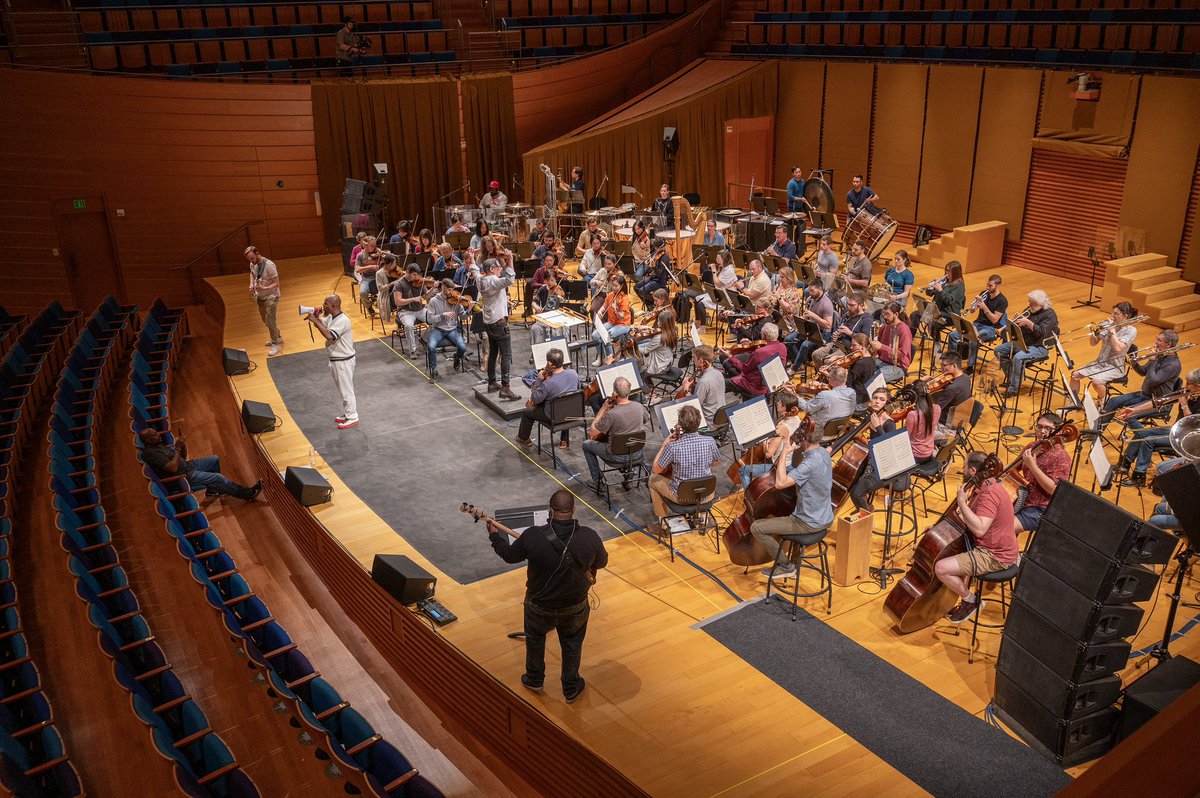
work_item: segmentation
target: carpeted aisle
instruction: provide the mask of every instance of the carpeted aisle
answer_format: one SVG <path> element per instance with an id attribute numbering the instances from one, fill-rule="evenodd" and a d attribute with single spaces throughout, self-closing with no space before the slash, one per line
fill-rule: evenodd
<path id="1" fill-rule="evenodd" d="M 457 511 L 463 500 L 492 512 L 507 507 L 543 505 L 557 486 L 544 471 L 508 444 L 516 429 L 500 427 L 500 421 L 471 397 L 476 377 L 442 366 L 442 384 L 465 404 L 461 406 L 376 339 L 357 344 L 356 389 L 361 424 L 349 430 L 337 430 L 333 418 L 340 409 L 324 353 L 320 349 L 268 359 L 272 377 L 288 409 L 310 442 L 351 490 L 395 530 L 449 577 L 464 584 L 520 567 L 507 565 L 493 552 L 482 527 Z M 576 517 L 608 539 L 618 532 L 585 506 L 577 506 Z M 467 408 L 501 430 L 503 437 L 482 424 Z M 556 471 L 548 455 L 540 461 L 547 471 Z M 580 437 L 577 431 L 573 445 L 578 449 Z"/>
<path id="2" fill-rule="evenodd" d="M 788 601 L 754 602 L 702 625 L 703 630 L 934 796 L 1002 798 L 1053 795 L 1072 780 L 1060 768 L 1006 733 L 973 716 L 802 609 L 794 623 Z"/>

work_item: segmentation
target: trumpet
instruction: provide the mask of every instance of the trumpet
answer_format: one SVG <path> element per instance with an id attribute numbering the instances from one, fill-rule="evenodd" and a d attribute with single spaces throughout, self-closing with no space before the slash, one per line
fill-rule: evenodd
<path id="1" fill-rule="evenodd" d="M 1029 317 L 1033 311 L 1032 307 L 1028 306 L 1025 310 L 1011 320 L 1015 322 L 1020 319 Z"/>
<path id="2" fill-rule="evenodd" d="M 949 282 L 949 277 L 944 276 L 930 282 L 925 289 L 925 291 L 930 292 L 936 287 L 943 287 Z"/>
<path id="3" fill-rule="evenodd" d="M 968 313 L 977 310 L 984 300 L 988 295 L 989 291 L 985 288 L 973 301 L 969 307 L 963 313 Z"/>

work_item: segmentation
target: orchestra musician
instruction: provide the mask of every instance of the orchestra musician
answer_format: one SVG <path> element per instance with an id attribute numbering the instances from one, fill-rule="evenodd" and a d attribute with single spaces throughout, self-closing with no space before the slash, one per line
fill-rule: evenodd
<path id="1" fill-rule="evenodd" d="M 452 246 L 447 243 L 441 243 L 436 248 L 437 257 L 433 264 L 432 271 L 436 273 L 446 271 L 456 271 L 463 263 L 462 259 L 455 253 Z"/>
<path id="2" fill-rule="evenodd" d="M 1039 416 L 1034 426 L 1034 441 L 1024 447 L 1020 455 L 1020 465 L 1015 467 L 1014 472 L 1028 484 L 1028 492 L 1022 505 L 1014 508 L 1015 517 L 1013 529 L 1015 534 L 1025 531 L 1034 532 L 1038 528 L 1059 481 L 1069 479 L 1071 467 L 1071 456 L 1058 440 L 1035 456 L 1032 449 L 1050 436 L 1063 424 L 1063 419 L 1052 413 L 1046 413 Z"/>
<path id="3" fill-rule="evenodd" d="M 605 240 L 602 236 L 595 235 L 590 238 L 589 245 L 578 266 L 578 274 L 587 283 L 593 279 L 596 271 L 601 267 L 603 260 Z"/>
<path id="4" fill-rule="evenodd" d="M 652 250 L 653 254 L 645 277 L 635 284 L 635 292 L 643 301 L 647 305 L 652 304 L 651 294 L 660 289 L 667 289 L 672 280 L 671 269 L 671 258 L 663 239 L 655 238 L 652 242 Z"/>
<path id="5" fill-rule="evenodd" d="M 556 255 L 552 252 L 547 252 L 544 256 L 540 258 L 540 264 L 530 279 L 530 289 L 535 293 L 546 283 L 546 278 L 550 275 L 554 275 L 558 276 L 557 261 Z"/>
<path id="6" fill-rule="evenodd" d="M 662 184 L 659 190 L 659 196 L 652 202 L 651 212 L 655 219 L 656 226 L 660 229 L 674 229 L 674 208 L 668 184 Z"/>
<path id="7" fill-rule="evenodd" d="M 578 373 L 573 369 L 564 365 L 565 356 L 563 350 L 557 347 L 551 347 L 546 354 L 546 366 L 538 374 L 531 388 L 531 394 L 522 413 L 516 440 L 527 449 L 532 446 L 531 433 L 534 425 L 537 421 L 547 425 L 554 424 L 545 411 L 545 403 L 558 396 L 578 391 L 580 382 Z M 569 448 L 569 429 L 563 429 L 560 434 L 560 448 Z"/>
<path id="8" fill-rule="evenodd" d="M 554 259 L 554 266 L 562 266 L 562 246 L 551 229 L 544 232 L 539 245 L 533 250 L 533 257 L 540 261 L 544 261 L 547 255 L 553 255 Z"/>
<path id="9" fill-rule="evenodd" d="M 996 339 L 1006 326 L 1007 320 L 1008 299 L 1000 290 L 1002 279 L 998 274 L 988 276 L 986 288 L 976 299 L 972 306 L 978 308 L 978 315 L 973 325 L 980 342 L 988 342 Z M 966 371 L 973 374 L 979 347 L 974 341 L 970 341 Z M 956 330 L 951 330 L 949 339 L 952 346 L 956 346 L 961 339 L 961 334 Z"/>
<path id="10" fill-rule="evenodd" d="M 667 436 L 663 441 L 654 459 L 649 484 L 654 511 L 660 522 L 672 514 L 663 499 L 678 503 L 678 487 L 682 481 L 711 476 L 713 468 L 720 462 L 719 448 L 712 438 L 697 433 L 702 421 L 701 413 L 693 406 L 683 406 L 678 415 L 678 433 Z M 706 501 L 711 498 L 711 494 L 701 500 Z"/>
<path id="11" fill-rule="evenodd" d="M 428 343 L 428 364 L 431 380 L 438 379 L 437 364 L 437 349 L 442 340 L 449 340 L 456 348 L 453 365 L 456 371 L 462 367 L 463 360 L 467 357 L 467 346 L 461 331 L 462 321 L 470 316 L 470 306 L 449 302 L 449 295 L 456 290 L 452 280 L 443 279 L 434 293 L 429 299 L 426 317 L 429 326 Z"/>
<path id="12" fill-rule="evenodd" d="M 836 315 L 833 304 L 820 281 L 815 281 L 806 288 L 807 304 L 800 316 L 802 320 L 811 322 L 817 326 L 822 340 L 826 345 L 831 341 Z M 809 363 L 811 353 L 821 345 L 807 336 L 798 346 L 792 365 L 793 371 Z"/>
<path id="13" fill-rule="evenodd" d="M 1096 359 L 1074 371 L 1070 379 L 1071 390 L 1079 397 L 1082 379 L 1087 378 L 1090 382 L 1090 389 L 1094 389 L 1101 397 L 1105 396 L 1107 383 L 1125 376 L 1124 357 L 1136 339 L 1137 331 L 1135 325 L 1125 323 L 1137 316 L 1137 310 L 1126 300 L 1114 305 L 1106 327 L 1093 329 L 1088 340 L 1092 346 L 1100 345 L 1101 349 Z"/>
<path id="14" fill-rule="evenodd" d="M 800 398 L 798 402 L 799 408 L 806 413 L 816 426 L 817 431 L 821 432 L 829 422 L 850 417 L 856 409 L 857 398 L 854 390 L 847 386 L 848 371 L 845 367 L 835 366 L 830 368 L 828 378 L 829 387 L 819 392 L 811 399 Z M 782 390 L 787 390 L 792 386 L 786 385 Z"/>
<path id="15" fill-rule="evenodd" d="M 545 275 L 544 283 L 537 289 L 531 300 L 531 308 L 534 315 L 559 308 L 566 297 L 558 281 L 557 275 L 552 271 Z M 533 344 L 539 343 L 553 336 L 554 329 L 539 320 L 530 327 L 530 339 Z"/>
<path id="16" fill-rule="evenodd" d="M 769 296 L 763 296 L 753 302 L 753 315 L 735 319 L 730 322 L 730 336 L 739 342 L 760 340 L 763 326 L 772 322 L 771 300 Z"/>
<path id="17" fill-rule="evenodd" d="M 788 237 L 786 226 L 781 224 L 775 227 L 775 240 L 770 247 L 766 250 L 764 254 L 773 255 L 782 258 L 789 264 L 793 262 L 797 256 L 797 245 L 792 241 Z"/>
<path id="18" fill-rule="evenodd" d="M 643 371 L 650 377 L 660 376 L 670 371 L 674 363 L 675 353 L 679 338 L 674 311 L 667 306 L 660 309 L 656 307 L 654 314 L 654 325 L 658 333 L 639 343 L 638 347 L 643 363 Z M 656 296 L 661 291 L 655 291 Z M 660 293 L 666 294 L 665 290 Z"/>
<path id="19" fill-rule="evenodd" d="M 767 343 L 758 347 L 743 360 L 741 356 L 732 357 L 722 350 L 721 367 L 727 376 L 726 391 L 735 392 L 747 399 L 766 394 L 768 390 L 758 366 L 776 356 L 782 358 L 786 357 L 786 347 L 778 340 L 779 334 L 778 326 L 772 322 L 764 323 L 761 329 L 761 339 Z"/>
<path id="20" fill-rule="evenodd" d="M 700 402 L 705 427 L 714 427 L 714 417 L 718 410 L 725 405 L 725 378 L 720 369 L 713 367 L 716 355 L 712 346 L 705 344 L 692 349 L 692 363 L 696 374 L 684 378 L 681 387 L 684 392 L 695 396 Z"/>
<path id="21" fill-rule="evenodd" d="M 484 238 L 490 237 L 490 226 L 486 219 L 481 219 L 476 222 L 473 234 L 468 247 L 469 252 L 476 255 L 477 260 L 480 262 L 490 256 L 485 254 L 481 255 L 480 252 L 482 248 Z"/>
<path id="22" fill-rule="evenodd" d="M 475 283 L 480 273 L 480 269 L 477 263 L 468 257 L 467 261 L 460 261 L 460 265 L 456 268 L 452 279 L 455 284 L 460 287 L 466 287 Z"/>
<path id="23" fill-rule="evenodd" d="M 599 352 L 591 366 L 601 366 L 613 353 L 613 343 L 624 336 L 629 334 L 632 321 L 632 313 L 624 275 L 617 275 L 609 281 L 609 291 L 605 298 L 601 313 L 605 321 L 604 326 L 609 335 L 610 342 L 605 344 L 598 330 L 593 333 L 593 339 L 599 346 Z"/>
<path id="24" fill-rule="evenodd" d="M 409 358 L 417 357 L 416 324 L 426 320 L 426 313 L 424 305 L 427 291 L 424 287 L 420 269 L 414 264 L 406 266 L 405 275 L 393 285 L 392 305 L 396 312 L 396 322 L 404 327 L 404 333 Z"/>
<path id="25" fill-rule="evenodd" d="M 904 426 L 907 431 L 915 462 L 919 465 L 931 461 L 936 454 L 935 434 L 942 409 L 932 402 L 925 382 L 917 381 L 912 386 L 915 395 L 913 406 L 905 415 Z M 866 471 L 852 487 L 850 493 L 854 505 L 861 510 L 871 510 L 873 506 L 873 495 L 879 488 L 889 485 L 907 484 L 908 472 L 884 481 L 872 464 L 868 464 Z"/>
<path id="26" fill-rule="evenodd" d="M 952 425 L 957 414 L 955 410 L 972 398 L 972 378 L 963 371 L 961 357 L 955 352 L 947 350 L 940 354 L 939 361 L 942 378 L 949 379 L 949 383 L 933 394 L 933 401 L 941 410 L 941 418 L 944 426 Z M 945 437 L 949 437 L 948 431 Z"/>
<path id="27" fill-rule="evenodd" d="M 510 377 L 512 360 L 511 339 L 508 327 L 509 302 L 507 289 L 517 280 L 511 261 L 502 264 L 497 258 L 489 258 L 483 262 L 482 275 L 478 280 L 482 310 L 482 317 L 488 344 L 487 376 L 488 380 L 487 392 L 498 392 L 499 399 L 511 401 L 519 398 L 510 389 Z M 496 380 L 496 360 L 500 359 L 500 382 Z"/>
<path id="28" fill-rule="evenodd" d="M 898 303 L 901 311 L 905 310 L 914 284 L 914 275 L 911 268 L 911 258 L 905 250 L 899 250 L 893 258 L 893 264 L 885 273 L 884 281 L 890 290 L 888 301 Z"/>
<path id="29" fill-rule="evenodd" d="M 857 359 L 849 366 L 847 376 L 847 386 L 854 390 L 857 404 L 861 406 L 870 401 L 866 390 L 878 371 L 876 364 L 870 353 L 869 336 L 865 333 L 855 333 L 851 339 L 850 355 L 858 355 Z M 828 359 L 827 363 L 836 363 L 844 358 L 834 353 Z M 822 367 L 821 371 L 827 374 L 829 369 L 828 365 Z"/>
<path id="30" fill-rule="evenodd" d="M 794 269 L 788 265 L 778 271 L 778 283 L 771 293 L 771 300 L 773 305 L 778 308 L 783 317 L 790 320 L 800 312 L 804 301 L 804 288 L 798 284 Z"/>
<path id="31" fill-rule="evenodd" d="M 1177 353 L 1171 352 L 1152 356 L 1145 363 L 1135 362 L 1131 364 L 1133 370 L 1144 378 L 1140 390 L 1112 397 L 1105 403 L 1100 421 L 1101 430 L 1115 415 L 1129 427 L 1136 430 L 1143 427 L 1136 414 L 1116 412 L 1138 406 L 1153 398 L 1160 398 L 1172 390 L 1181 373 L 1181 363 Z M 1178 346 L 1179 334 L 1171 328 L 1159 333 L 1154 342 L 1154 350 L 1160 353 Z"/>
<path id="32" fill-rule="evenodd" d="M 424 228 L 419 232 L 417 240 L 412 249 L 413 253 L 418 254 L 427 252 L 432 253 L 435 248 L 432 231 L 428 228 Z"/>
<path id="33" fill-rule="evenodd" d="M 651 254 L 651 238 L 643 220 L 639 218 L 634 221 L 631 237 L 631 255 L 635 263 L 635 277 L 639 279 L 644 275 L 647 263 Z"/>
<path id="34" fill-rule="evenodd" d="M 749 267 L 749 277 L 744 290 L 745 295 L 753 301 L 761 297 L 770 295 L 772 288 L 772 282 L 770 276 L 766 273 L 763 263 L 758 258 L 751 260 Z"/>
<path id="35" fill-rule="evenodd" d="M 841 264 L 837 253 L 833 250 L 831 236 L 823 235 L 819 241 L 815 269 L 816 276 L 820 280 L 826 291 L 830 290 L 839 271 Z"/>
<path id="36" fill-rule="evenodd" d="M 362 248 L 355 260 L 354 270 L 360 286 L 360 296 L 365 299 L 368 295 L 377 293 L 377 288 L 375 284 L 375 276 L 381 264 L 382 251 L 378 249 L 376 236 L 367 236 L 363 239 Z"/>
<path id="37" fill-rule="evenodd" d="M 954 326 L 949 314 L 962 315 L 965 304 L 965 284 L 960 261 L 951 261 L 946 264 L 944 277 L 932 282 L 930 287 L 924 290 L 931 297 L 938 313 L 929 328 L 930 337 L 937 341 L 942 331 Z"/>
<path id="38" fill-rule="evenodd" d="M 1012 340 L 998 346 L 995 351 L 1002 370 L 1008 375 L 1006 396 L 1012 397 L 1017 395 L 1022 380 L 1024 368 L 1027 361 L 1045 359 L 1049 354 L 1044 342 L 1059 332 L 1058 318 L 1045 291 L 1037 289 L 1028 293 L 1029 308 L 1027 317 L 1024 313 L 1012 322 L 1022 328 L 1027 352 L 1020 352 Z"/>
<path id="39" fill-rule="evenodd" d="M 850 257 L 848 261 L 846 279 L 851 289 L 864 291 L 869 287 L 873 274 L 873 265 L 871 260 L 866 254 L 866 248 L 862 241 L 854 241 L 850 249 Z M 830 240 L 826 245 L 833 253 L 831 238 L 827 235 L 822 237 L 823 244 L 829 238 Z"/>
<path id="40" fill-rule="evenodd" d="M 887 382 L 893 382 L 905 379 L 912 357 L 912 331 L 902 320 L 900 303 L 892 301 L 882 309 L 883 326 L 879 330 L 878 338 L 870 343 L 876 358 L 876 363 Z"/>
<path id="41" fill-rule="evenodd" d="M 465 223 L 459 215 L 456 214 L 451 216 L 451 223 L 445 232 L 446 234 L 457 233 L 468 233 L 472 232 L 470 227 Z M 407 225 L 407 222 L 401 222 L 402 225 Z M 392 243 L 396 243 L 394 240 Z"/>
<path id="42" fill-rule="evenodd" d="M 852 181 L 852 188 L 847 194 L 847 223 L 865 206 L 878 202 L 879 197 L 869 186 L 865 185 L 863 175 L 854 175 Z"/>
<path id="43" fill-rule="evenodd" d="M 409 242 L 411 235 L 411 223 L 406 220 L 402 220 L 397 224 L 396 233 L 389 238 L 389 244 L 392 248 L 393 253 L 400 255 L 409 254 L 410 247 Z M 459 225 L 463 227 L 462 232 L 470 232 L 461 222 L 458 216 L 453 216 L 451 229 L 446 232 L 458 232 L 453 225 Z"/>
<path id="44" fill-rule="evenodd" d="M 391 319 L 395 315 L 391 303 L 395 285 L 404 275 L 404 271 L 395 255 L 386 251 L 381 258 L 381 267 L 375 276 L 376 283 L 379 288 L 376 308 L 381 319 Z"/>
<path id="45" fill-rule="evenodd" d="M 787 212 L 792 213 L 798 213 L 807 214 L 810 205 L 804 195 L 805 181 L 802 175 L 802 171 L 800 165 L 793 165 L 790 171 L 791 178 L 786 186 L 787 198 Z"/>
<path id="46" fill-rule="evenodd" d="M 779 443 L 781 456 L 774 463 L 775 487 L 781 490 L 796 485 L 796 499 L 793 512 L 787 516 L 754 520 L 750 528 L 753 536 L 777 562 L 782 548 L 778 539 L 785 535 L 799 536 L 802 544 L 821 539 L 833 522 L 834 514 L 831 498 L 833 478 L 833 467 L 830 453 L 821 446 L 821 429 L 819 426 L 803 436 L 802 443 L 803 456 L 798 465 L 792 466 L 794 446 L 790 437 Z M 779 579 L 797 578 L 797 568 L 793 562 L 775 564 L 775 577 Z M 769 576 L 772 570 L 770 566 L 762 570 L 763 575 Z"/>
<path id="47" fill-rule="evenodd" d="M 717 230 L 717 223 L 715 218 L 711 218 L 706 221 L 705 232 L 702 241 L 702 246 L 717 247 L 723 248 L 727 246 L 726 239 L 724 235 Z"/>
<path id="48" fill-rule="evenodd" d="M 575 253 L 577 257 L 582 258 L 588 250 L 592 248 L 593 240 L 599 238 L 602 240 L 607 238 L 605 231 L 599 227 L 598 221 L 594 218 L 588 218 L 586 225 L 586 229 L 581 233 L 577 242 Z"/>
<path id="49" fill-rule="evenodd" d="M 534 228 L 529 232 L 528 240 L 532 243 L 540 243 L 547 230 L 546 222 L 544 218 L 537 218 L 534 222 Z"/>
<path id="50" fill-rule="evenodd" d="M 650 421 L 649 411 L 642 403 L 629 401 L 632 387 L 628 378 L 619 375 L 613 382 L 613 392 L 597 411 L 588 431 L 588 435 L 582 446 L 590 477 L 589 485 L 599 494 L 601 490 L 601 460 L 610 465 L 624 466 L 642 462 L 644 457 L 642 449 L 633 454 L 615 454 L 611 451 L 610 442 L 614 436 L 643 434 Z M 626 491 L 630 488 L 630 476 L 625 476 L 622 485 Z"/>
<path id="51" fill-rule="evenodd" d="M 828 344 L 816 349 L 812 356 L 816 362 L 823 363 L 832 355 L 848 352 L 851 347 L 851 342 L 854 336 L 861 333 L 869 338 L 874 321 L 866 309 L 866 296 L 860 291 L 854 291 L 846 297 L 846 313 L 840 320 L 839 326 L 833 331 Z"/>
<path id="52" fill-rule="evenodd" d="M 559 190 L 585 193 L 585 189 L 584 172 L 582 167 L 576 166 L 571 168 L 570 173 L 571 179 L 569 183 L 560 179 L 558 181 Z M 575 216 L 582 215 L 584 209 L 581 203 L 573 202 L 568 205 L 568 214 Z"/>
<path id="53" fill-rule="evenodd" d="M 608 292 L 611 279 L 620 273 L 617 256 L 613 253 L 605 252 L 602 262 L 588 285 L 594 303 Z"/>
<path id="54" fill-rule="evenodd" d="M 1114 473 L 1120 474 L 1133 469 L 1121 484 L 1127 487 L 1144 487 L 1153 453 L 1161 451 L 1173 451 L 1169 438 L 1170 428 L 1165 422 L 1162 426 L 1141 428 L 1135 431 L 1118 462 Z M 1186 385 L 1177 398 L 1179 419 L 1200 412 L 1200 369 L 1193 369 L 1186 375 Z M 1156 409 L 1153 402 L 1148 399 L 1141 403 L 1122 409 L 1122 413 L 1133 415 L 1150 412 Z M 1157 466 L 1157 473 L 1161 475 L 1185 461 L 1180 458 L 1173 458 Z"/>
<path id="55" fill-rule="evenodd" d="M 1019 559 L 1016 537 L 1013 532 L 1012 505 L 1004 488 L 993 479 L 986 479 L 971 496 L 961 484 L 955 499 L 959 516 L 974 540 L 974 546 L 966 552 L 936 560 L 935 571 L 937 578 L 959 597 L 961 601 L 945 616 L 953 623 L 964 622 L 982 608 L 983 600 L 967 589 L 970 578 L 1007 569 Z M 966 458 L 963 469 L 963 482 L 975 475 L 988 457 L 982 452 L 973 451 Z"/>
<path id="56" fill-rule="evenodd" d="M 766 462 L 743 465 L 738 471 L 742 490 L 746 490 L 755 478 L 774 469 L 774 458 L 783 442 L 791 437 L 799 427 L 801 419 L 797 395 L 786 391 L 778 391 L 775 396 L 775 416 L 778 421 L 775 427 L 776 436 L 765 443 L 764 450 Z"/>

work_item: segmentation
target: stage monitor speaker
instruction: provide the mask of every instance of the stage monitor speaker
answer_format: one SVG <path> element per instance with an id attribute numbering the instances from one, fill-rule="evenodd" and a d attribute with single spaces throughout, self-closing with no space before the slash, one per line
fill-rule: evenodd
<path id="1" fill-rule="evenodd" d="M 1175 656 L 1158 664 L 1127 687 L 1123 704 L 1118 739 L 1123 740 L 1149 721 L 1171 703 L 1200 682 L 1200 664 L 1184 657 Z"/>
<path id="2" fill-rule="evenodd" d="M 1076 539 L 1104 555 L 1129 564 L 1160 565 L 1169 561 L 1177 542 L 1175 537 L 1101 497 L 1072 483 L 1061 481 L 1043 518 Z"/>
<path id="3" fill-rule="evenodd" d="M 285 475 L 285 486 L 301 506 L 311 506 L 331 501 L 332 488 L 328 481 L 315 469 L 307 467 L 288 466 Z"/>
<path id="4" fill-rule="evenodd" d="M 1027 561 L 1040 565 L 1076 591 L 1103 604 L 1121 604 L 1145 601 L 1153 596 L 1159 577 L 1155 572 L 1137 565 L 1128 565 L 1110 555 L 1106 555 L 1075 538 L 1063 528 L 1043 517 L 1026 556 Z M 1014 594 L 1021 598 L 1020 580 Z"/>
<path id="5" fill-rule="evenodd" d="M 1104 605 L 1072 589 L 1036 563 L 1026 559 L 1020 572 L 1019 591 L 1013 600 L 1035 609 L 1039 615 L 1062 631 L 1086 644 L 1107 642 L 1131 636 L 1136 633 L 1144 614 L 1143 608 L 1133 604 Z M 1020 636 L 1020 623 L 1013 625 L 1010 619 L 1006 624 L 1006 636 L 1013 632 Z"/>
<path id="6" fill-rule="evenodd" d="M 278 419 L 269 404 L 245 399 L 242 406 L 242 417 L 246 430 L 252 434 L 258 434 L 273 431 L 278 423 Z"/>
<path id="7" fill-rule="evenodd" d="M 1114 675 L 1105 676 L 1088 682 L 1076 683 L 1061 679 L 1020 646 L 1009 643 L 1004 646 L 1004 667 L 997 666 L 995 673 L 997 684 L 1003 679 L 1022 689 L 1049 713 L 1063 720 L 1089 715 L 1111 706 L 1121 695 L 1121 678 Z"/>
<path id="8" fill-rule="evenodd" d="M 401 604 L 409 605 L 433 596 L 436 588 L 436 578 L 422 567 L 404 555 L 377 554 L 374 559 L 371 572 L 372 579 L 382 587 Z"/>
<path id="9" fill-rule="evenodd" d="M 223 353 L 223 362 L 225 374 L 229 376 L 244 374 L 249 373 L 250 369 L 250 361 L 245 350 L 224 348 Z"/>
<path id="10" fill-rule="evenodd" d="M 662 143 L 663 151 L 663 158 L 668 160 L 674 157 L 678 153 L 679 145 L 679 141 L 677 129 L 673 127 L 664 127 Z"/>
<path id="11" fill-rule="evenodd" d="M 1006 618 L 1003 643 L 996 668 L 1000 669 L 1008 648 L 1019 646 L 1059 678 L 1069 682 L 1084 682 L 1110 675 L 1124 668 L 1132 645 L 1125 638 L 1096 643 L 1088 641 L 1086 633 L 1067 633 L 1052 624 L 1030 605 L 1015 599 Z"/>
<path id="12" fill-rule="evenodd" d="M 372 197 L 344 195 L 341 209 L 341 214 L 346 215 L 352 215 L 373 214 L 376 209 L 376 200 Z"/>
<path id="13" fill-rule="evenodd" d="M 1012 680 L 997 671 L 995 690 L 995 714 L 1008 726 L 1033 747 L 1062 766 L 1067 767 L 1099 757 L 1111 748 L 1119 717 L 1116 708 L 1107 707 L 1096 712 L 1065 720 L 1056 713 L 1049 711 Z"/>
<path id="14" fill-rule="evenodd" d="M 747 239 L 746 243 L 753 252 L 760 252 L 766 249 L 774 243 L 774 222 L 751 221 L 746 223 L 747 233 Z"/>
<path id="15" fill-rule="evenodd" d="M 1165 473 L 1159 473 L 1154 482 L 1156 489 L 1160 489 L 1170 505 L 1173 513 L 1180 522 L 1181 528 L 1188 534 L 1188 538 L 1193 550 L 1200 551 L 1200 463 L 1186 463 Z"/>
<path id="16" fill-rule="evenodd" d="M 364 181 L 347 178 L 345 182 L 343 192 L 344 197 L 349 196 L 355 196 L 362 197 L 368 188 L 368 184 Z"/>

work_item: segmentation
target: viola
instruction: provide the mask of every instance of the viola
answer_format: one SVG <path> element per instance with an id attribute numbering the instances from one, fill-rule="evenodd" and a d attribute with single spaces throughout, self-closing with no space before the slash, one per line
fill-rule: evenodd
<path id="1" fill-rule="evenodd" d="M 926 378 L 924 378 L 926 383 L 929 394 L 933 394 L 944 389 L 956 378 L 954 375 L 946 373 L 940 373 Z"/>
<path id="2" fill-rule="evenodd" d="M 751 534 L 750 527 L 754 521 L 763 518 L 786 516 L 795 510 L 796 490 L 795 486 L 780 490 L 775 487 L 775 469 L 754 479 L 744 493 L 744 511 L 730 523 L 723 533 L 727 553 L 732 563 L 746 567 L 771 562 L 772 556 Z M 811 419 L 805 418 L 790 439 L 799 446 L 801 439 L 816 427 Z M 784 449 L 781 445 L 775 460 L 783 456 Z"/>
<path id="3" fill-rule="evenodd" d="M 749 341 L 732 345 L 725 350 L 730 356 L 752 352 L 767 344 L 769 342 L 761 340 Z"/>
<path id="4" fill-rule="evenodd" d="M 449 290 L 443 295 L 446 302 L 452 305 L 459 305 L 465 307 L 473 307 L 478 300 L 457 291 Z"/>
<path id="5" fill-rule="evenodd" d="M 758 314 L 741 318 L 732 322 L 731 327 L 735 329 L 740 329 L 758 322 L 768 317 L 771 314 L 765 313 Z"/>
<path id="6" fill-rule="evenodd" d="M 798 374 L 793 377 L 791 382 L 783 388 L 791 391 L 799 396 L 810 398 L 815 397 L 818 393 L 831 388 L 828 384 L 816 380 L 804 381 L 802 375 Z"/>
<path id="7" fill-rule="evenodd" d="M 827 375 L 831 369 L 837 367 L 849 369 L 852 366 L 866 354 L 861 351 L 852 351 L 843 357 L 827 362 L 818 369 L 818 374 Z"/>
<path id="8" fill-rule="evenodd" d="M 951 501 L 941 518 L 923 534 L 917 545 L 912 564 L 905 576 L 894 586 L 885 602 L 884 610 L 895 623 L 900 633 L 905 634 L 927 627 L 943 616 L 955 602 L 957 596 L 945 587 L 935 574 L 936 561 L 965 552 L 971 547 L 971 534 L 958 513 L 957 501 Z M 974 475 L 963 483 L 969 495 L 973 494 L 984 481 L 999 473 L 1001 465 L 995 455 L 989 455 Z"/>

